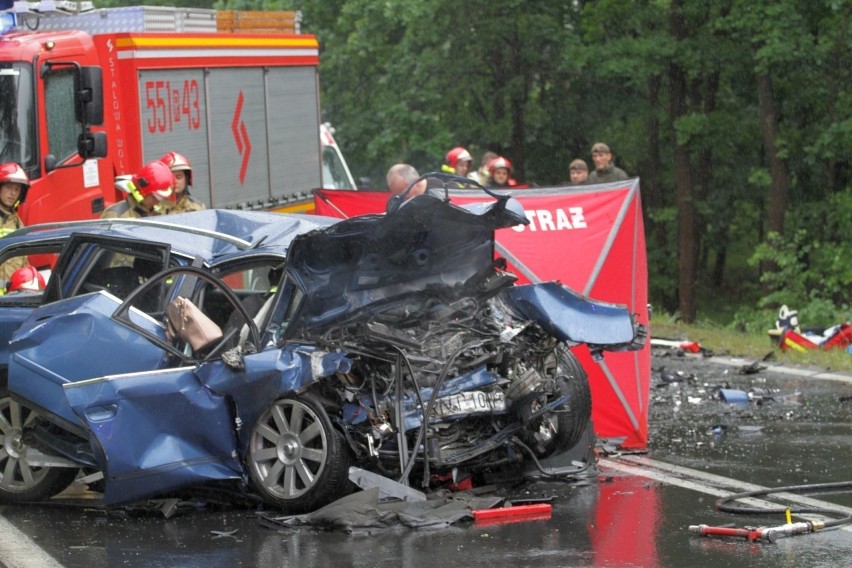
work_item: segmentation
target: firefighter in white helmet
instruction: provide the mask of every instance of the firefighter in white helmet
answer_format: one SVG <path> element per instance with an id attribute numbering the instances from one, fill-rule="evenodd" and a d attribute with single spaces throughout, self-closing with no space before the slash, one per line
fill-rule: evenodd
<path id="1" fill-rule="evenodd" d="M 189 188 L 192 184 L 192 170 L 191 165 L 188 159 L 182 155 L 176 152 L 169 152 L 159 159 L 169 167 L 173 174 L 175 179 L 175 200 L 173 204 L 168 202 L 163 203 L 163 213 L 180 213 L 207 209 L 204 204 L 190 195 Z"/>
<path id="2" fill-rule="evenodd" d="M 470 172 L 472 163 L 472 156 L 464 147 L 458 146 L 450 150 L 445 157 L 441 172 L 453 174 L 463 177 L 467 177 Z"/>
<path id="3" fill-rule="evenodd" d="M 14 162 L 0 163 L 0 237 L 4 237 L 10 233 L 25 226 L 17 213 L 18 206 L 24 202 L 30 185 L 29 179 L 26 173 L 20 165 Z M 16 270 L 29 264 L 26 256 L 12 257 L 0 266 L 0 291 L 4 290 L 9 278 Z"/>

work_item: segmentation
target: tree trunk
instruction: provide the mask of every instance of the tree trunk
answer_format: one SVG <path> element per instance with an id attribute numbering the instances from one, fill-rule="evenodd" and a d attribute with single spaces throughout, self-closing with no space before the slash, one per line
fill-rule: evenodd
<path id="1" fill-rule="evenodd" d="M 840 96 L 838 85 L 843 82 L 842 78 L 838 81 L 838 75 L 846 76 L 846 68 L 845 64 L 847 53 L 845 48 L 848 29 L 849 16 L 852 9 L 848 4 L 841 17 L 839 29 L 831 53 L 831 63 L 828 67 L 828 86 L 829 94 L 826 100 L 829 124 L 835 125 L 837 118 L 836 107 L 835 103 Z M 838 163 L 833 155 L 828 159 L 827 170 L 828 176 L 827 181 L 828 195 L 840 189 L 838 184 L 837 173 Z"/>
<path id="2" fill-rule="evenodd" d="M 778 154 L 778 148 L 776 144 L 778 127 L 773 88 L 769 70 L 758 73 L 756 78 L 757 84 L 760 122 L 761 130 L 769 164 L 771 182 L 768 202 L 767 221 L 767 229 L 784 235 L 784 219 L 789 193 L 789 179 L 786 164 Z"/>
<path id="3" fill-rule="evenodd" d="M 533 83 L 533 76 L 520 57 L 522 41 L 516 30 L 512 35 L 511 45 L 512 65 L 515 77 L 523 77 L 523 90 L 512 89 L 510 94 L 511 100 L 511 130 L 509 143 L 513 154 L 513 177 L 522 182 L 526 182 L 526 118 L 525 111 L 529 93 Z"/>
<path id="4" fill-rule="evenodd" d="M 662 208 L 665 204 L 660 183 L 662 168 L 662 160 L 660 154 L 660 121 L 657 115 L 656 110 L 660 103 L 660 87 L 661 79 L 660 75 L 654 74 L 648 79 L 649 99 L 649 107 L 648 134 L 647 163 L 642 190 L 644 195 L 643 201 L 649 211 Z M 646 216 L 645 223 L 649 221 Z"/>
<path id="5" fill-rule="evenodd" d="M 678 215 L 678 309 L 681 319 L 687 323 L 694 322 L 696 313 L 695 290 L 696 249 L 695 244 L 695 214 L 693 201 L 691 172 L 687 148 L 678 140 L 676 131 L 673 135 L 674 143 L 674 162 L 677 210 Z M 685 116 L 687 111 L 685 70 L 674 60 L 669 66 L 670 88 L 670 116 L 673 129 L 679 118 Z M 683 0 L 673 0 L 670 11 L 670 31 L 675 40 L 681 42 L 686 36 L 686 30 L 682 12 Z"/>

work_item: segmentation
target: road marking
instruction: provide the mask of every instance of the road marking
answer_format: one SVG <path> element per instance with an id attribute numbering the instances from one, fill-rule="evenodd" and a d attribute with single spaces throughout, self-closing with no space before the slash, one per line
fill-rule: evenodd
<path id="1" fill-rule="evenodd" d="M 774 365 L 767 365 L 764 371 L 797 376 L 804 378 L 833 381 L 847 383 L 852 383 L 852 377 L 847 373 L 833 373 L 811 368 L 802 368 Z M 714 363 L 732 366 L 740 366 L 753 364 L 755 360 L 748 360 L 740 358 L 730 357 L 713 356 L 708 360 Z"/>
<path id="2" fill-rule="evenodd" d="M 767 487 L 667 463 L 640 456 L 625 455 L 612 459 L 600 459 L 598 463 L 603 467 L 654 480 L 718 497 L 726 497 L 735 493 L 768 489 Z M 852 513 L 852 508 L 794 493 L 783 492 L 772 494 L 793 503 L 809 507 L 830 509 L 846 513 Z M 748 498 L 737 501 L 758 508 L 778 508 L 781 504 L 756 498 Z M 852 526 L 846 525 L 839 528 L 852 532 Z M 726 487 L 733 490 L 722 489 L 711 485 Z"/>
<path id="3" fill-rule="evenodd" d="M 58 563 L 54 558 L 46 553 L 42 548 L 3 517 L 0 515 L 0 565 L 9 568 L 62 568 L 62 564 Z"/>

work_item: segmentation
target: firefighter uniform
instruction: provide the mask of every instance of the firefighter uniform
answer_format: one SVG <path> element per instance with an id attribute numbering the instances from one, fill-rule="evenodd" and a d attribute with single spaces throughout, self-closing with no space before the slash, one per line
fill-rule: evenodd
<path id="1" fill-rule="evenodd" d="M 24 256 L 10 258 L 0 266 L 0 291 L 4 290 L 12 274 L 18 269 L 28 265 L 28 259 Z M 14 211 L 6 213 L 0 210 L 0 219 L 2 219 L 2 224 L 0 224 L 0 237 L 4 237 L 16 230 L 24 226 L 19 216 Z"/>

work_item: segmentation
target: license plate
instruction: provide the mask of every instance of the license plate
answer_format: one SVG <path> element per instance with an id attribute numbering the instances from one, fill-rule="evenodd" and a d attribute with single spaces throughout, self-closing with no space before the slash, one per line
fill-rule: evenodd
<path id="1" fill-rule="evenodd" d="M 438 399 L 435 404 L 430 418 L 442 418 L 451 416 L 478 413 L 488 413 L 496 411 L 506 411 L 505 395 L 502 391 L 487 392 L 479 391 L 468 391 Z"/>

